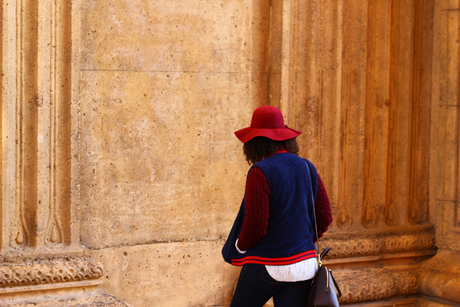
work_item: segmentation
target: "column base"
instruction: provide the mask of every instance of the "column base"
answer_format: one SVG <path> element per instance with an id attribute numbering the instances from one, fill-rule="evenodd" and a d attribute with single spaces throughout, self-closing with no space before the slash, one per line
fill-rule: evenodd
<path id="1" fill-rule="evenodd" d="M 430 298 L 452 302 L 453 306 L 460 306 L 460 252 L 443 249 L 439 249 L 436 256 L 424 262 L 421 267 L 421 272 L 420 289 L 422 294 Z M 437 306 L 435 305 L 425 305 L 428 306 Z"/>
<path id="2" fill-rule="evenodd" d="M 104 275 L 104 266 L 99 262 L 89 258 L 75 258 L 36 259 L 32 261 L 24 261 L 19 263 L 13 262 L 5 262 L 0 265 L 0 306 L 28 306 L 41 307 L 68 306 L 83 307 L 98 306 L 131 307 L 131 305 L 109 294 L 102 291 L 98 291 L 97 287 L 102 283 L 101 277 Z"/>

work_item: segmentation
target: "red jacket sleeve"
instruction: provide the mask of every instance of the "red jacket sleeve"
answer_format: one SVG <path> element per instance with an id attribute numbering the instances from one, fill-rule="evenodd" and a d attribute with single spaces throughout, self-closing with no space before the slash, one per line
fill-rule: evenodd
<path id="1" fill-rule="evenodd" d="M 318 173 L 318 190 L 315 205 L 317 224 L 319 238 L 321 238 L 327 230 L 329 225 L 333 222 L 333 218 L 331 210 L 331 207 L 327 193 L 322 180 Z"/>
<path id="2" fill-rule="evenodd" d="M 246 184 L 245 205 L 245 217 L 240 235 L 239 236 L 237 246 L 240 250 L 245 251 L 251 248 L 259 242 L 267 233 L 269 217 L 269 211 L 270 207 L 269 200 L 271 192 L 268 183 L 268 181 L 262 171 L 259 168 L 255 167 L 249 172 Z"/>

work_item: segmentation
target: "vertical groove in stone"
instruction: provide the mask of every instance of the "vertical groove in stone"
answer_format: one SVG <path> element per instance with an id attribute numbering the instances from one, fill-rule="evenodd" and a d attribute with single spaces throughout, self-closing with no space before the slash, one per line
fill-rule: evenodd
<path id="1" fill-rule="evenodd" d="M 343 8 L 342 1 L 334 0 L 320 1 L 319 8 L 320 14 L 318 40 L 319 48 L 317 52 L 319 57 L 318 61 L 321 63 L 319 70 L 318 83 L 318 92 L 316 102 L 318 106 L 317 114 L 315 124 L 319 129 L 317 138 L 318 146 L 317 154 L 313 156 L 319 161 L 317 166 L 328 193 L 335 217 L 339 205 L 338 200 L 339 176 L 339 159 L 341 132 L 339 128 L 340 124 L 342 68 L 342 63 L 341 59 L 343 50 L 342 45 L 342 41 L 343 33 L 342 28 Z"/>
<path id="2" fill-rule="evenodd" d="M 57 25 L 58 18 L 56 13 L 57 7 L 56 1 L 50 1 L 49 33 L 43 33 L 44 36 L 49 36 L 50 46 L 49 50 L 46 50 L 46 55 L 49 59 L 50 64 L 49 69 L 50 80 L 49 115 L 49 163 L 50 167 L 49 172 L 49 190 L 47 206 L 47 218 L 44 239 L 44 243 L 49 247 L 62 243 L 63 237 L 62 232 L 62 228 L 56 207 L 57 195 L 58 190 L 57 177 L 59 170 L 57 163 L 57 156 L 58 144 L 56 138 L 57 128 L 57 110 L 59 103 L 59 92 L 57 64 L 58 56 L 57 54 L 59 49 L 57 35 L 58 30 Z M 43 115 L 47 116 L 48 114 Z"/>
<path id="3" fill-rule="evenodd" d="M 362 196 L 363 152 L 364 143 L 363 136 L 365 96 L 366 76 L 366 56 L 367 52 L 366 41 L 366 36 L 362 34 L 367 32 L 367 2 L 365 6 L 360 2 L 346 1 L 344 9 L 343 40 L 343 72 L 342 95 L 342 120 L 341 124 L 342 138 L 340 164 L 340 187 L 339 198 L 341 203 L 339 207 L 337 218 L 337 226 L 343 229 L 355 224 L 361 217 L 359 210 L 361 206 Z"/>
<path id="4" fill-rule="evenodd" d="M 368 17 L 368 26 L 367 39 L 368 41 L 366 95 L 365 121 L 364 144 L 364 162 L 362 217 L 362 224 L 366 227 L 372 227 L 381 221 L 381 210 L 383 209 L 384 197 L 386 154 L 387 145 L 386 138 L 388 123 L 389 77 L 388 65 L 389 59 L 389 26 L 391 10 L 390 3 L 386 1 L 368 1 L 369 8 Z"/>
<path id="5" fill-rule="evenodd" d="M 268 42 L 266 42 L 268 49 L 268 55 L 264 72 L 268 74 L 267 91 L 267 99 L 266 104 L 275 106 L 279 106 L 281 92 L 281 64 L 282 42 L 283 18 L 282 19 L 283 5 L 283 0 L 272 0 L 268 10 L 269 28 L 267 29 L 268 35 L 261 35 L 261 37 L 268 37 Z"/>
<path id="6" fill-rule="evenodd" d="M 296 10 L 297 28 L 293 30 L 293 40 L 298 41 L 294 48 L 298 48 L 292 56 L 292 61 L 296 63 L 297 71 L 291 77 L 295 82 L 295 88 L 292 89 L 291 96 L 295 98 L 291 100 L 291 109 L 295 110 L 297 105 L 297 111 L 292 116 L 296 125 L 300 126 L 302 131 L 305 133 L 304 142 L 305 153 L 307 157 L 313 161 L 318 168 L 322 164 L 318 161 L 320 145 L 320 132 L 321 106 L 320 102 L 322 81 L 321 56 L 320 52 L 321 46 L 321 39 L 320 35 L 322 27 L 321 22 L 321 17 L 322 1 L 298 1 Z M 294 33 L 302 33 L 302 35 L 296 34 Z M 304 16 L 310 16 L 305 19 Z"/>
<path id="7" fill-rule="evenodd" d="M 405 205 L 407 201 L 408 181 L 408 166 L 409 162 L 408 155 L 410 148 L 411 141 L 410 128 L 412 89 L 412 69 L 413 65 L 412 48 L 412 25 L 413 7 L 412 0 L 396 1 L 392 2 L 391 39 L 390 78 L 391 78 L 390 97 L 388 143 L 388 157 L 385 208 L 385 223 L 390 226 L 400 225 L 402 221 L 406 211 Z"/>
<path id="8" fill-rule="evenodd" d="M 51 91 L 49 121 L 50 128 L 49 155 L 50 159 L 49 204 L 44 241 L 47 246 L 52 247 L 70 243 L 70 229 L 68 221 L 70 220 L 70 145 L 71 135 L 70 129 L 71 123 L 70 119 L 71 81 L 71 59 L 70 55 L 71 49 L 71 7 L 67 0 L 55 0 L 50 7 L 50 35 L 51 47 L 49 51 L 50 63 L 50 85 Z"/>
<path id="9" fill-rule="evenodd" d="M 71 235 L 71 144 L 71 109 L 72 87 L 71 83 L 72 79 L 71 73 L 72 69 L 72 4 L 71 0 L 58 1 L 60 4 L 57 11 L 59 28 L 57 37 L 58 53 L 57 51 L 58 61 L 57 68 L 58 80 L 57 84 L 59 96 L 57 100 L 57 117 L 56 122 L 57 126 L 56 139 L 57 156 L 58 162 L 56 167 L 59 172 L 58 180 L 59 186 L 57 197 L 58 208 L 61 208 L 60 217 L 62 224 L 66 226 L 63 229 L 63 243 L 69 246 Z"/>
<path id="10" fill-rule="evenodd" d="M 457 74 L 455 84 L 457 84 L 456 91 L 456 100 L 454 101 L 456 117 L 457 117 L 456 124 L 456 138 L 457 150 L 456 148 L 457 156 L 456 168 L 457 170 L 456 183 L 455 208 L 454 217 L 456 230 L 460 233 L 460 173 L 458 169 L 460 166 L 460 117 L 459 113 L 460 107 L 460 49 L 459 41 L 460 43 L 460 1 L 456 0 L 456 11 L 452 12 L 452 14 L 456 14 L 456 18 L 452 20 L 456 23 L 452 27 L 454 31 L 457 44 L 453 45 L 456 47 L 456 55 L 457 63 L 456 68 Z"/>
<path id="11" fill-rule="evenodd" d="M 442 40 L 441 59 L 442 59 L 440 71 L 446 76 L 441 79 L 439 98 L 441 123 L 447 128 L 440 131 L 444 132 L 440 135 L 442 147 L 440 151 L 440 165 L 442 177 L 440 179 L 441 184 L 438 193 L 438 199 L 450 201 L 458 201 L 459 181 L 458 161 L 459 153 L 458 143 L 459 137 L 458 111 L 459 105 L 459 90 L 458 86 L 459 82 L 458 69 L 460 65 L 460 58 L 459 54 L 460 50 L 458 46 L 459 33 L 458 29 L 459 23 L 459 11 L 455 10 L 455 5 L 448 0 L 440 13 L 442 17 L 443 22 L 441 31 L 443 35 Z M 454 1 L 459 5 L 458 1 Z"/>
<path id="12" fill-rule="evenodd" d="M 413 51 L 414 63 L 412 71 L 413 75 L 412 102 L 411 136 L 410 161 L 410 170 L 409 191 L 407 207 L 407 218 L 410 224 L 418 224 L 427 221 L 428 203 L 428 193 L 430 132 L 431 89 L 433 34 L 433 19 L 434 5 L 433 1 L 415 1 L 414 4 L 413 40 L 414 44 Z"/>
<path id="13" fill-rule="evenodd" d="M 58 18 L 56 13 L 57 7 L 56 0 L 50 2 L 50 27 L 49 32 L 51 49 L 49 49 L 50 67 L 50 93 L 49 124 L 50 128 L 49 139 L 49 163 L 50 167 L 49 176 L 49 190 L 48 215 L 45 233 L 44 243 L 50 247 L 62 243 L 63 237 L 62 232 L 62 228 L 56 207 L 57 195 L 59 185 L 57 183 L 59 168 L 57 164 L 57 156 L 58 144 L 56 138 L 57 128 L 57 109 L 60 102 L 58 91 L 59 90 L 58 79 L 59 75 L 57 69 L 57 54 L 59 49 L 57 35 L 58 30 L 57 25 Z"/>
<path id="14" fill-rule="evenodd" d="M 455 152 L 457 158 L 455 162 L 455 178 L 453 184 L 456 184 L 453 188 L 454 212 L 454 226 L 456 231 L 460 233 L 460 151 L 460 85 L 460 35 L 460 1 L 457 0 L 452 3 L 451 11 L 447 13 L 450 17 L 449 32 L 451 41 L 449 41 L 449 48 L 452 52 L 453 61 L 452 66 L 449 66 L 452 71 L 450 83 L 452 94 L 447 97 L 453 97 L 452 102 L 446 102 L 450 105 L 454 106 L 446 108 L 455 120 L 453 125 L 455 142 L 454 140 L 453 144 L 456 144 Z"/>
<path id="15" fill-rule="evenodd" d="M 252 76 L 251 85 L 256 87 L 252 93 L 251 99 L 253 105 L 252 110 L 261 105 L 269 103 L 270 88 L 272 85 L 276 86 L 276 82 L 272 80 L 272 76 L 266 72 L 270 69 L 271 51 L 272 45 L 270 41 L 272 35 L 271 32 L 271 16 L 270 12 L 271 6 L 267 1 L 256 1 L 252 10 L 253 29 L 251 39 L 252 39 L 251 44 L 252 44 L 251 53 L 252 63 L 250 68 Z M 271 33 L 268 36 L 267 33 Z"/>
<path id="16" fill-rule="evenodd" d="M 17 155 L 18 159 L 16 167 L 17 171 L 16 184 L 17 201 L 11 243 L 13 247 L 36 246 L 36 238 L 30 234 L 34 234 L 37 226 L 36 216 L 37 210 L 37 163 L 36 159 L 37 143 L 37 108 L 38 104 L 37 77 L 37 38 L 38 34 L 37 19 L 37 5 L 35 1 L 23 0 L 17 7 L 17 51 L 18 58 L 17 85 L 18 94 L 17 109 Z"/>

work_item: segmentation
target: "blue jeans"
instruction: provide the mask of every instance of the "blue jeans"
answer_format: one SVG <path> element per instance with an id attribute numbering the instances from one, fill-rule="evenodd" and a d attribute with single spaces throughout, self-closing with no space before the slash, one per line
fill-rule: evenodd
<path id="1" fill-rule="evenodd" d="M 273 279 L 268 273 L 264 265 L 254 264 L 245 264 L 241 271 L 236 289 L 232 300 L 231 307 L 262 307 L 272 296 L 275 307 L 306 307 L 308 302 L 308 298 L 311 288 L 311 280 L 296 282 L 279 282 Z"/>

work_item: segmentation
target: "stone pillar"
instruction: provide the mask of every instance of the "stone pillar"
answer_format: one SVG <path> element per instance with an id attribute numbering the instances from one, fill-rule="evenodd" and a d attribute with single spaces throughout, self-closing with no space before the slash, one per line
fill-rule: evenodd
<path id="1" fill-rule="evenodd" d="M 422 283 L 421 263 L 436 254 L 435 234 L 436 214 L 435 206 L 430 207 L 430 187 L 437 184 L 430 158 L 438 149 L 432 124 L 432 111 L 437 109 L 432 100 L 432 85 L 436 80 L 433 73 L 435 1 L 287 1 L 271 1 L 274 11 L 272 19 L 270 53 L 283 55 L 272 59 L 271 67 L 280 67 L 279 76 L 269 87 L 270 97 L 277 97 L 270 103 L 281 108 L 289 125 L 305 132 L 301 140 L 302 154 L 316 164 L 329 193 L 335 219 L 329 231 L 320 243 L 322 247 L 331 246 L 331 251 L 325 264 L 336 270 L 336 276 L 342 287 L 342 303 L 384 306 L 379 301 L 389 299 L 385 306 L 416 306 Z M 450 130 L 458 134 L 458 118 L 449 114 L 450 122 L 457 125 Z M 454 72 L 452 82 L 458 85 L 458 65 L 450 65 Z M 447 215 L 450 219 L 455 211 L 452 207 Z M 452 200 L 457 198 L 452 195 L 447 202 L 453 207 Z M 458 111 L 457 99 L 451 108 Z M 459 155 L 453 155 L 452 162 L 457 161 Z M 401 300 L 402 295 L 410 296 Z M 455 48 L 453 54 L 459 55 Z"/>
<path id="2" fill-rule="evenodd" d="M 104 273 L 104 268 L 101 263 L 83 255 L 83 251 L 79 243 L 78 212 L 77 207 L 78 196 L 70 191 L 78 191 L 71 180 L 77 168 L 72 162 L 78 150 L 73 147 L 72 136 L 75 125 L 72 117 L 75 112 L 71 105 L 77 98 L 73 91 L 76 79 L 73 73 L 76 62 L 76 51 L 78 46 L 77 5 L 75 1 L 60 0 L 50 1 L 34 1 L 30 0 L 12 1 L 1 1 L 0 9 L 2 38 L 0 46 L 2 59 L 1 116 L 2 137 L 1 142 L 1 194 L 2 198 L 0 228 L 0 306 L 20 306 L 33 303 L 39 306 L 55 306 L 59 300 L 59 305 L 85 304 L 91 306 L 96 303 L 109 306 L 128 306 L 112 296 L 96 290 Z"/>
<path id="3" fill-rule="evenodd" d="M 433 79 L 438 82 L 433 82 L 432 98 L 433 102 L 432 116 L 433 128 L 430 136 L 434 143 L 431 149 L 431 165 L 430 170 L 432 181 L 429 192 L 430 198 L 430 214 L 436 222 L 436 243 L 439 249 L 437 255 L 422 265 L 421 292 L 428 296 L 437 300 L 460 303 L 460 220 L 459 187 L 460 179 L 459 175 L 460 159 L 460 121 L 459 117 L 460 97 L 460 50 L 459 46 L 460 34 L 460 1 L 448 1 L 440 0 L 435 2 L 435 18 L 436 22 L 434 26 L 435 37 L 434 46 L 436 46 L 433 58 Z M 423 306 L 439 306 L 428 299 Z"/>

